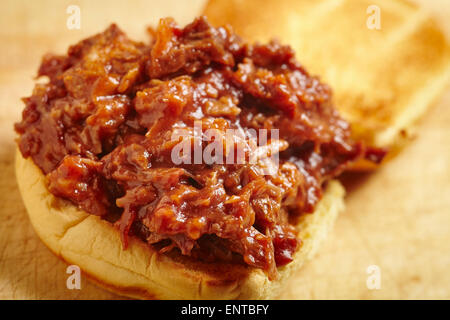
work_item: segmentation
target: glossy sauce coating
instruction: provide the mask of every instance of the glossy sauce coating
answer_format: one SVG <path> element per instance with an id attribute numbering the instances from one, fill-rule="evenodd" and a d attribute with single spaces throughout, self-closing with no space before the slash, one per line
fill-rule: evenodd
<path id="1" fill-rule="evenodd" d="M 351 141 L 349 124 L 339 117 L 332 104 L 330 88 L 308 73 L 295 59 L 291 48 L 274 42 L 265 45 L 244 43 L 229 27 L 212 28 L 203 17 L 181 29 L 171 18 L 162 19 L 149 44 L 133 42 L 114 24 L 108 29 L 69 48 L 66 56 L 44 56 L 38 75 L 49 77 L 49 83 L 36 85 L 32 95 L 24 100 L 26 105 L 21 122 L 16 124 L 19 147 L 24 157 L 31 157 L 46 175 L 50 192 L 71 201 L 89 213 L 102 216 L 119 227 L 125 248 L 129 234 L 137 236 L 163 252 L 174 250 L 207 261 L 239 261 L 266 271 L 272 280 L 277 274 L 276 267 L 289 263 L 301 244 L 292 222 L 300 215 L 312 212 L 321 197 L 324 184 L 344 170 L 349 164 L 363 155 L 362 145 Z M 278 138 L 269 137 L 270 151 L 279 155 L 279 164 L 274 175 L 264 174 L 261 163 L 174 163 L 172 155 L 175 144 L 173 134 L 182 128 L 187 135 L 186 141 L 196 143 L 195 123 L 203 130 L 214 129 L 218 137 L 225 137 L 228 129 L 247 134 L 250 129 L 278 129 Z M 227 143 L 228 150 L 241 150 L 247 158 L 251 153 L 238 135 L 232 135 L 233 144 Z M 199 144 L 203 151 L 213 141 L 202 135 Z"/>

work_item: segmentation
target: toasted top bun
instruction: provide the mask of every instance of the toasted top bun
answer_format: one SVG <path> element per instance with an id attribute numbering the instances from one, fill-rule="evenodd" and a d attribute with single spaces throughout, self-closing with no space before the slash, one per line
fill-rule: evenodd
<path id="1" fill-rule="evenodd" d="M 343 210 L 344 188 L 336 181 L 330 181 L 322 199 L 318 204 L 314 213 L 306 215 L 300 219 L 298 226 L 303 243 L 293 262 L 279 269 L 279 279 L 270 282 L 262 270 L 239 264 L 221 263 L 206 263 L 178 254 L 173 250 L 170 254 L 160 254 L 138 238 L 130 237 L 129 248 L 123 250 L 119 231 L 112 224 L 79 209 L 67 201 L 53 196 L 46 188 L 45 177 L 31 159 L 24 159 L 18 150 L 16 156 L 16 174 L 20 191 L 32 224 L 41 240 L 58 256 L 70 264 L 78 265 L 90 279 L 113 292 L 134 298 L 151 299 L 264 299 L 276 297 L 286 279 L 312 257 L 332 227 L 339 212 Z"/>
<path id="2" fill-rule="evenodd" d="M 310 73 L 318 75 L 333 88 L 335 104 L 344 118 L 352 124 L 355 138 L 364 140 L 369 146 L 386 147 L 395 153 L 411 136 L 414 123 L 424 114 L 428 107 L 447 84 L 450 73 L 450 46 L 434 22 L 423 10 L 403 0 L 321 0 L 317 1 L 305 0 L 211 0 L 206 7 L 204 13 L 214 25 L 231 24 L 235 31 L 247 40 L 265 42 L 272 38 L 277 38 L 284 44 L 289 44 L 295 51 L 298 59 Z M 377 25 L 378 12 L 380 25 Z"/>

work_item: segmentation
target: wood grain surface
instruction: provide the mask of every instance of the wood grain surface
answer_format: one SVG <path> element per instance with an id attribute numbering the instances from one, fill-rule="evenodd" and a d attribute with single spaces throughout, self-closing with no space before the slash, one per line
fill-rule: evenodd
<path id="1" fill-rule="evenodd" d="M 346 175 L 342 179 L 347 187 L 346 210 L 339 218 L 334 230 L 317 257 L 297 273 L 281 297 L 287 299 L 417 299 L 450 299 L 450 131 L 450 90 L 447 90 L 421 122 L 418 135 L 403 152 L 375 173 Z M 200 12 L 204 1 L 178 1 L 172 0 L 156 1 L 27 1 L 8 0 L 2 2 L 0 13 L 0 281 L 0 299 L 119 299 L 123 298 L 98 288 L 83 276 L 81 290 L 70 290 L 66 288 L 67 265 L 54 256 L 39 240 L 29 222 L 17 188 L 14 171 L 14 138 L 13 123 L 19 119 L 23 105 L 19 99 L 31 93 L 35 74 L 42 55 L 47 52 L 63 53 L 68 45 L 103 29 L 111 22 L 117 22 L 132 38 L 145 40 L 145 25 L 156 23 L 159 17 L 172 15 L 183 25 Z M 450 1 L 417 1 L 433 13 L 450 38 Z M 81 30 L 70 30 L 66 28 L 67 8 L 72 3 L 81 8 Z M 369 290 L 366 283 L 368 277 L 367 268 L 372 265 L 379 266 L 381 274 L 381 289 Z"/>

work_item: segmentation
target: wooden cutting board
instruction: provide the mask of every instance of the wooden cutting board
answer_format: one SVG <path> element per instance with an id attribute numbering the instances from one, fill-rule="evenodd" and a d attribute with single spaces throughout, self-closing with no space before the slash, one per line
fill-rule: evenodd
<path id="1" fill-rule="evenodd" d="M 450 298 L 450 154 L 450 90 L 447 90 L 420 124 L 419 135 L 402 153 L 375 173 L 347 176 L 343 178 L 348 194 L 346 199 L 347 207 L 317 257 L 297 273 L 281 297 L 289 299 L 326 299 L 335 298 L 365 299 Z M 30 94 L 33 87 L 33 79 L 42 55 L 49 51 L 63 53 L 68 45 L 103 29 L 112 21 L 117 22 L 132 38 L 145 40 L 145 24 L 155 24 L 159 17 L 172 15 L 183 25 L 202 10 L 203 1 L 127 1 L 26 1 L 8 0 L 3 2 L 0 17 L 0 173 L 0 299 L 119 299 L 122 298 L 95 286 L 82 276 L 81 290 L 70 290 L 66 288 L 67 266 L 52 254 L 40 241 L 30 225 L 15 182 L 14 165 L 14 140 L 13 123 L 19 119 L 23 105 L 19 98 Z M 433 11 L 450 38 L 450 3 L 446 1 L 432 1 L 420 0 L 423 4 Z M 69 5 L 79 5 L 82 29 L 68 30 L 66 23 L 71 14 L 66 11 Z M 380 289 L 368 289 L 368 266 L 378 266 L 380 273 Z"/>

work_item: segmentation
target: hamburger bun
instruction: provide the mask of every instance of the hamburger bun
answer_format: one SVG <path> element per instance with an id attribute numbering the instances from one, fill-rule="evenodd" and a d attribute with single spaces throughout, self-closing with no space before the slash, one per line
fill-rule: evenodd
<path id="1" fill-rule="evenodd" d="M 295 253 L 294 261 L 279 269 L 279 278 L 271 282 L 263 271 L 242 264 L 220 263 L 208 263 L 197 261 L 177 253 L 173 250 L 169 253 L 161 254 L 138 238 L 130 237 L 128 249 L 123 250 L 119 231 L 110 223 L 79 209 L 70 202 L 54 196 L 47 190 L 45 177 L 31 159 L 24 159 L 17 149 L 16 158 L 16 175 L 21 194 L 32 224 L 39 237 L 56 255 L 68 263 L 77 265 L 92 280 L 104 288 L 124 296 L 143 299 L 267 299 L 276 297 L 286 280 L 307 261 L 312 258 L 331 229 L 338 215 L 344 208 L 344 189 L 338 181 L 330 181 L 327 185 L 323 197 L 316 207 L 315 212 L 301 217 L 297 225 L 303 246 Z"/>
<path id="2" fill-rule="evenodd" d="M 345 0 L 341 1 L 331 0 L 312 1 L 308 0 L 210 0 L 203 11 L 213 25 L 230 24 L 237 34 L 250 41 L 266 42 L 270 39 L 276 38 L 292 47 L 297 54 L 298 60 L 307 67 L 310 73 L 318 75 L 333 88 L 335 105 L 342 117 L 351 123 L 355 138 L 363 141 L 369 146 L 386 148 L 390 151 L 388 158 L 394 156 L 415 134 L 417 121 L 424 116 L 428 109 L 447 86 L 450 75 L 450 46 L 437 24 L 425 10 L 405 0 Z M 369 28 L 367 24 L 368 18 L 375 13 L 374 8 L 379 8 L 380 28 Z M 357 162 L 358 169 L 370 169 L 376 167 L 367 161 Z"/>

